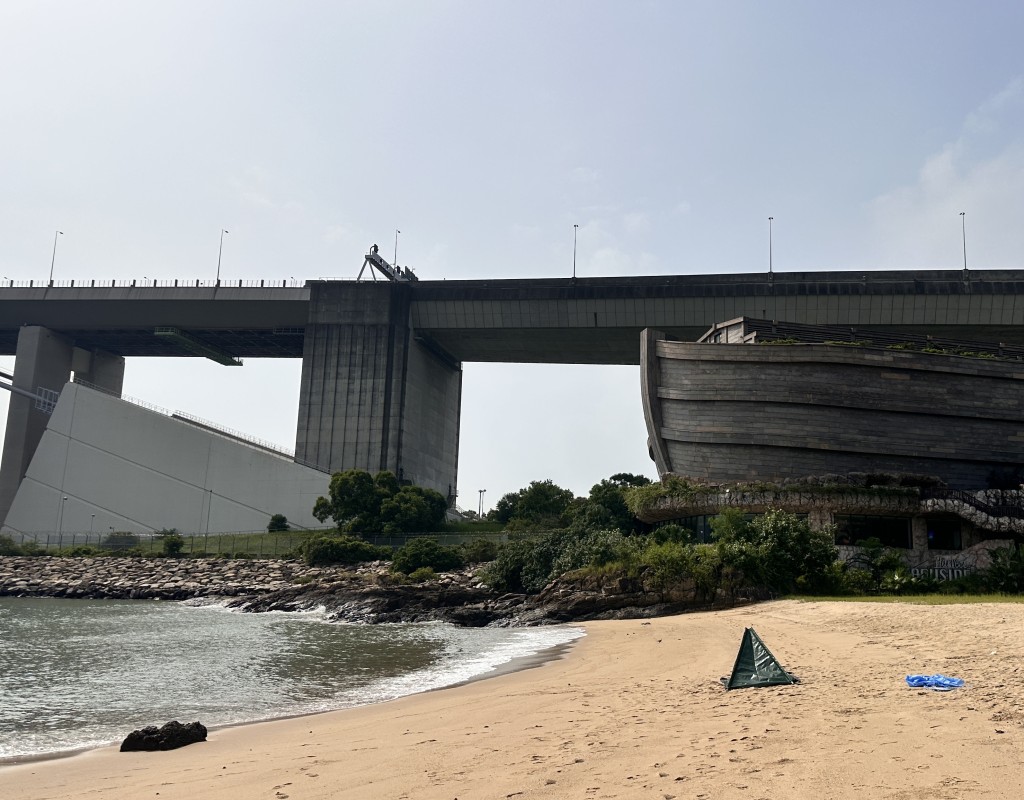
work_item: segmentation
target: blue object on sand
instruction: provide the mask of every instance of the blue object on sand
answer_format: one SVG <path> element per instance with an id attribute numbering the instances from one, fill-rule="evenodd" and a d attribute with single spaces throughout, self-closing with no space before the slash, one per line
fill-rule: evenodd
<path id="1" fill-rule="evenodd" d="M 949 691 L 964 686 L 964 680 L 959 678 L 949 677 L 939 674 L 932 675 L 906 675 L 906 683 L 911 687 L 919 687 L 930 688 L 937 691 Z"/>

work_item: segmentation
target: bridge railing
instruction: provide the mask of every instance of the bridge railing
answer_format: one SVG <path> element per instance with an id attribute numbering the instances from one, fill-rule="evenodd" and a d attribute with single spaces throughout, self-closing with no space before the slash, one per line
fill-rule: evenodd
<path id="1" fill-rule="evenodd" d="M 192 288 L 304 288 L 305 280 L 292 278 L 286 279 L 236 279 L 232 280 L 186 279 L 152 279 L 145 277 L 141 279 L 112 279 L 106 280 L 84 279 L 74 279 L 43 281 L 6 279 L 0 283 L 0 288 Z M 318 280 L 356 280 L 353 278 L 321 278 Z"/>

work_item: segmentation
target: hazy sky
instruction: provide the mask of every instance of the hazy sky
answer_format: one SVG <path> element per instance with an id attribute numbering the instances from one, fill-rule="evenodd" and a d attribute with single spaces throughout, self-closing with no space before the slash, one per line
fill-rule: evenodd
<path id="1" fill-rule="evenodd" d="M 594 2 L 484 2 L 344 2 L 3 0 L 0 4 L 0 278 L 46 281 L 59 228 L 54 279 L 214 278 L 220 230 L 225 227 L 222 279 L 354 277 L 374 241 L 390 261 L 398 237 L 398 261 L 425 279 L 548 277 L 572 274 L 573 224 L 579 224 L 577 270 L 580 276 L 748 272 L 768 269 L 768 215 L 774 216 L 774 266 L 777 271 L 962 267 L 961 210 L 966 212 L 968 264 L 974 268 L 1021 268 L 1024 256 L 1024 2 L 1001 2 Z M 532 480 L 548 478 L 579 493 L 616 471 L 656 474 L 647 454 L 637 368 L 465 364 L 459 505 L 476 509 L 479 489 L 487 489 L 485 508 Z M 299 362 L 249 360 L 241 370 L 192 359 L 127 361 L 125 393 L 292 446 L 298 393 Z M 0 423 L 6 420 L 8 394 L 0 391 Z"/>

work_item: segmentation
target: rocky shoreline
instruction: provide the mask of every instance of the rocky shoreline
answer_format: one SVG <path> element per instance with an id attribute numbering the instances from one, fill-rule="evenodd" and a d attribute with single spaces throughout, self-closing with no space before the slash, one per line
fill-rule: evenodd
<path id="1" fill-rule="evenodd" d="M 48 597 L 78 599 L 228 600 L 228 605 L 246 612 L 324 610 L 331 621 L 373 624 L 399 622 L 443 621 L 465 626 L 528 626 L 597 619 L 649 617 L 700 608 L 692 591 L 665 593 L 651 591 L 639 580 L 613 576 L 579 577 L 554 582 L 538 595 L 500 593 L 485 584 L 471 569 L 442 574 L 428 583 L 399 583 L 381 562 L 357 567 L 311 567 L 297 560 L 243 560 L 112 557 L 50 557 L 0 556 L 0 597 Z"/>

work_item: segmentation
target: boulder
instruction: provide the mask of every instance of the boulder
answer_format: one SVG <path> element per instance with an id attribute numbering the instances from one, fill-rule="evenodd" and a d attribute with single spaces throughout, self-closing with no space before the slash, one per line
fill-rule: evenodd
<path id="1" fill-rule="evenodd" d="M 158 751 L 175 749 L 197 742 L 205 741 L 207 737 L 207 729 L 199 721 L 184 725 L 176 721 L 171 721 L 160 727 L 150 726 L 134 731 L 128 735 L 122 743 L 120 748 L 120 752 L 143 751 Z"/>

